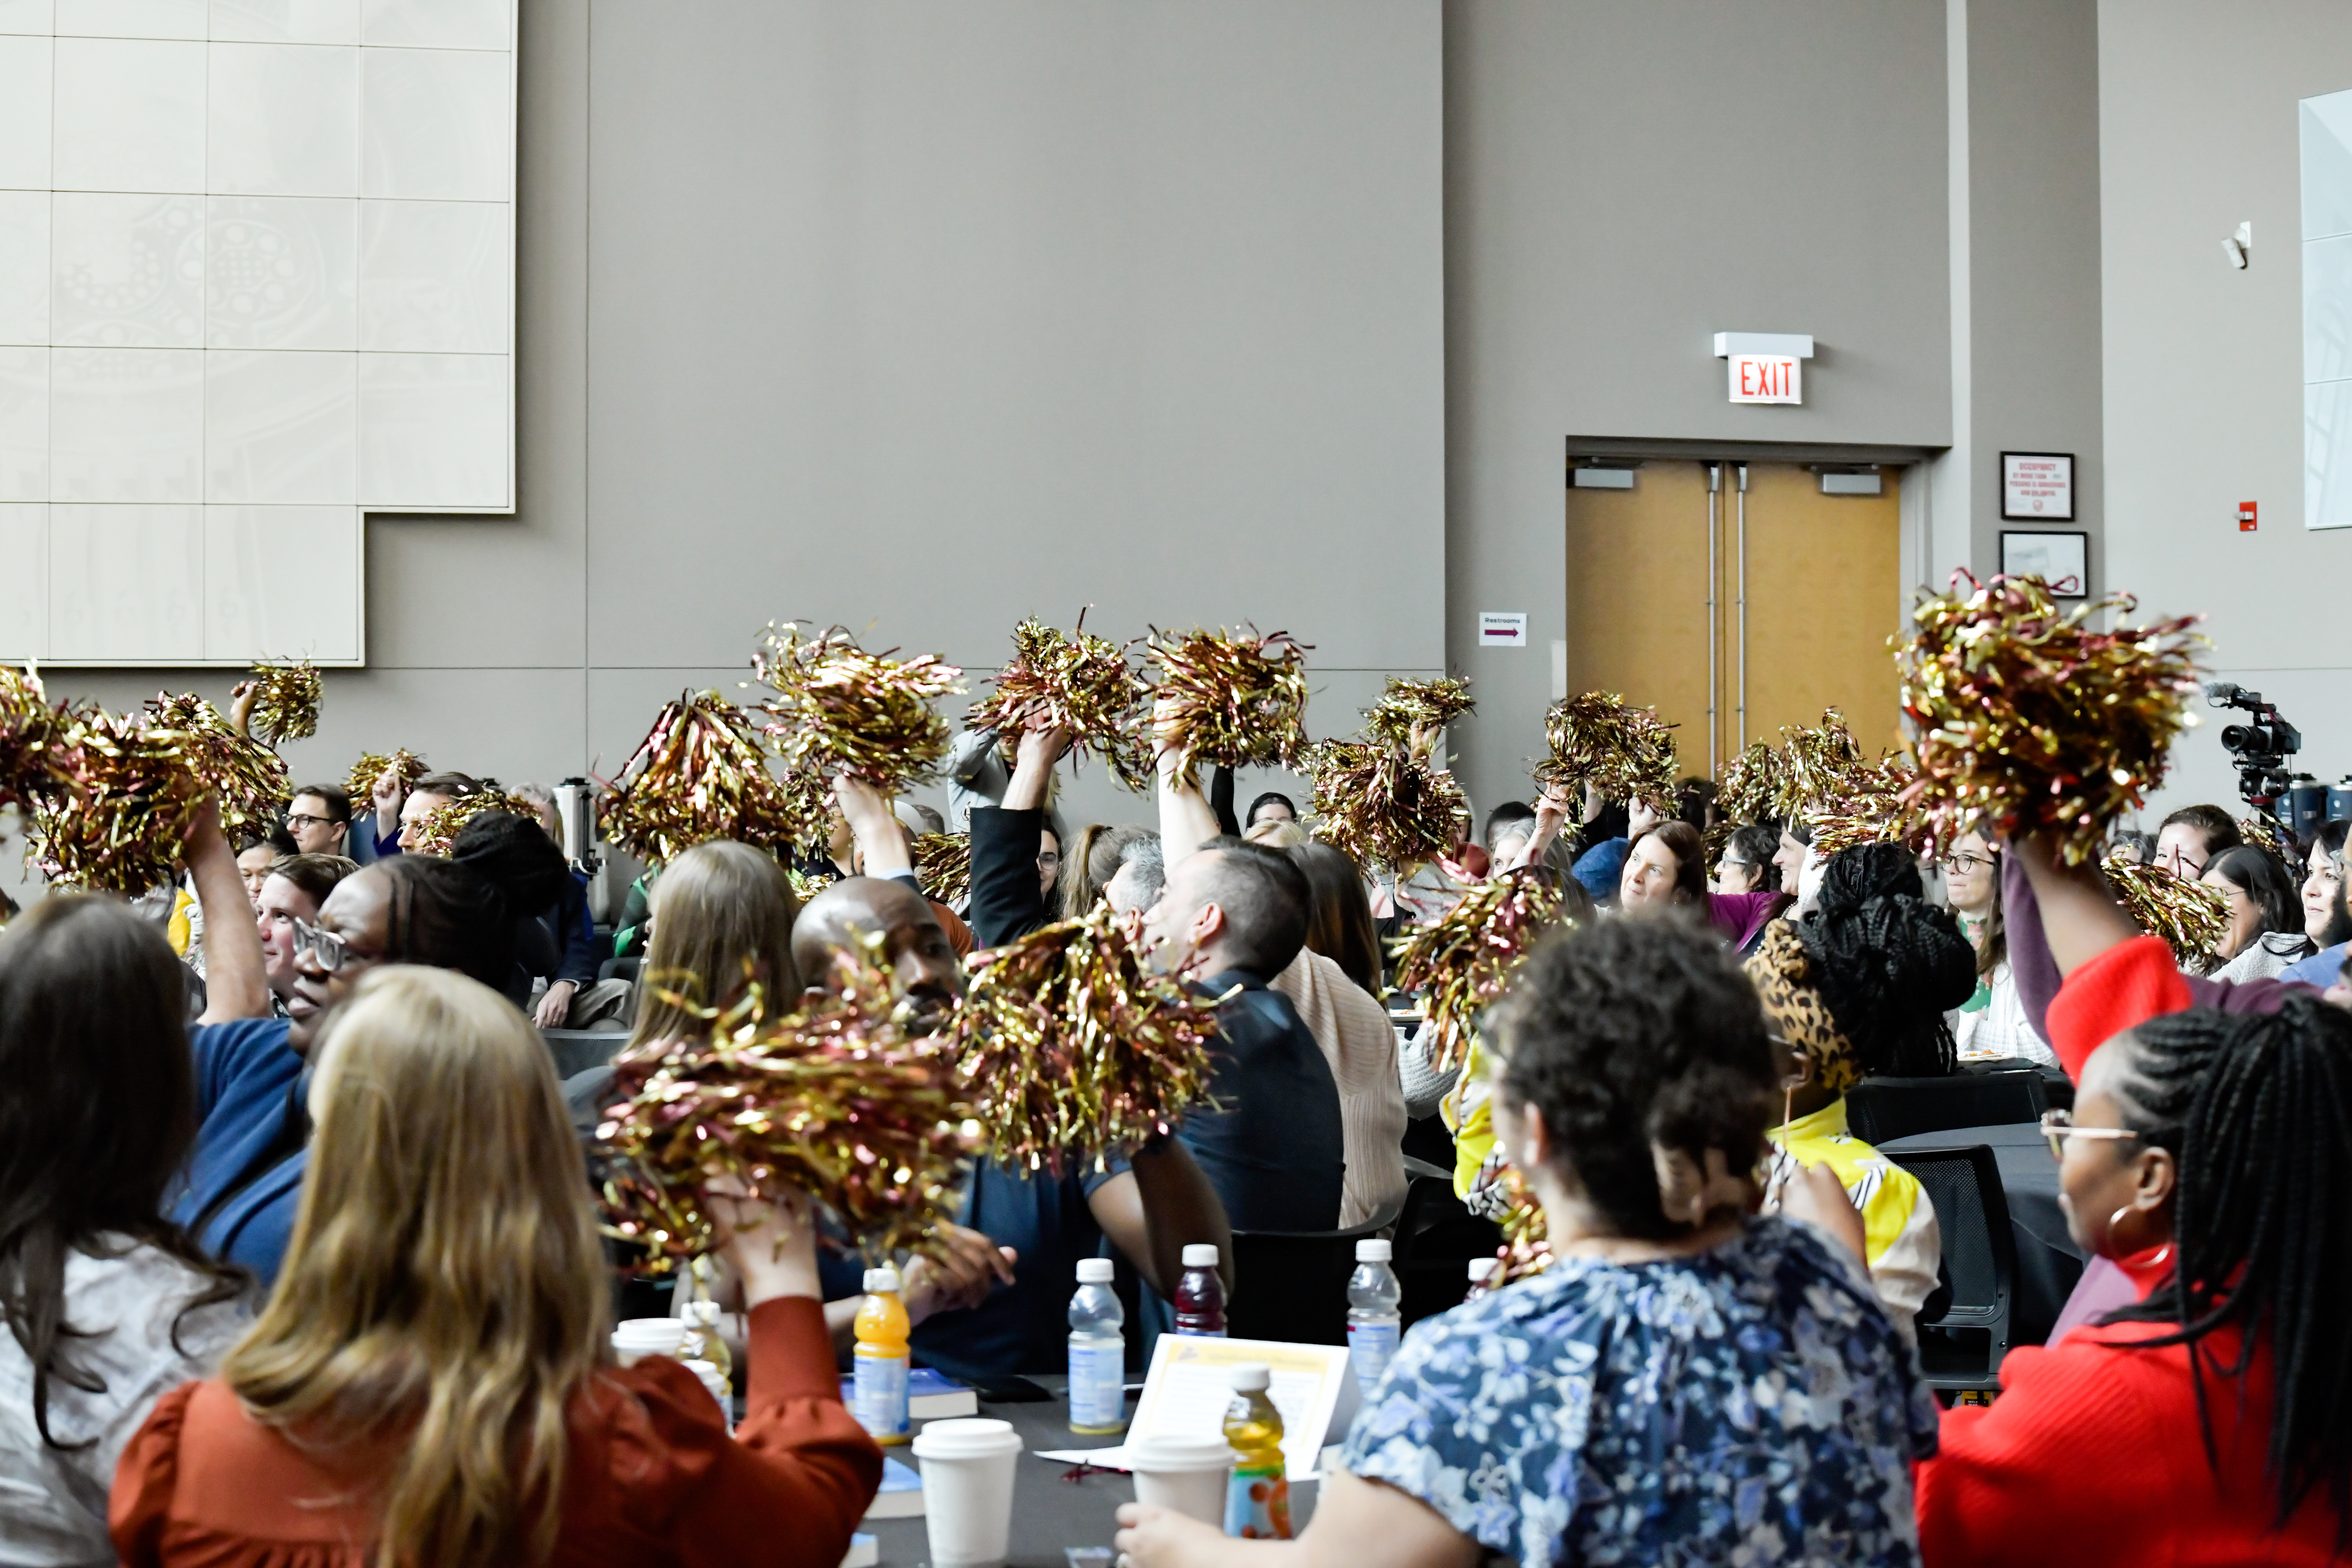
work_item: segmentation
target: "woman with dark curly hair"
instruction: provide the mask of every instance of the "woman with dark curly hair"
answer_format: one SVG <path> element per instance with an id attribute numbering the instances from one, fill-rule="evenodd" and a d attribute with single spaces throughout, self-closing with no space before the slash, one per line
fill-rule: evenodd
<path id="1" fill-rule="evenodd" d="M 1530 1568 L 1567 1562 L 1916 1563 L 1910 1466 L 1933 1449 L 1936 1410 L 1853 1256 L 1815 1227 L 1756 1214 L 1753 1180 L 1780 1078 L 1756 995 L 1717 941 L 1688 923 L 1609 921 L 1549 939 L 1530 958 L 1500 1009 L 1496 1124 L 1543 1206 L 1553 1259 L 1543 1271 L 1414 1326 L 1356 1420 L 1302 1539 L 1290 1542 L 1239 1542 L 1168 1510 L 1129 1504 L 1118 1542 L 1139 1568 L 1324 1563 L 1471 1566 L 1498 1553 Z"/>

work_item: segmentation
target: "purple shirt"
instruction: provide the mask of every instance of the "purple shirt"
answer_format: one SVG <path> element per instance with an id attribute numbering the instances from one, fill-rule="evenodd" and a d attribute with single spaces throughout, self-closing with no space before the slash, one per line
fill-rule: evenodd
<path id="1" fill-rule="evenodd" d="M 1706 894 L 1709 924 L 1723 933 L 1736 949 L 1744 950 L 1767 923 L 1793 900 L 1787 892 L 1769 890 L 1738 894 Z"/>

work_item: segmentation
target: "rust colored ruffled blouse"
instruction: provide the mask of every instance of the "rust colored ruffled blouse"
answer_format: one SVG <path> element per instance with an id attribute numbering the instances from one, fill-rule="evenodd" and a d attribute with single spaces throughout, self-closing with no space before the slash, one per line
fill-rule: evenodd
<path id="1" fill-rule="evenodd" d="M 731 1438 L 709 1392 L 677 1362 L 656 1358 L 608 1373 L 574 1400 L 559 1535 L 550 1568 L 768 1563 L 801 1568 L 835 1568 L 880 1479 L 881 1452 L 841 1404 L 832 1347 L 819 1302 L 790 1297 L 759 1305 L 750 1315 L 748 1416 Z M 375 1522 L 352 1472 L 321 1462 L 252 1420 L 223 1383 L 187 1384 L 163 1398 L 121 1457 L 110 1494 L 110 1530 L 125 1568 L 369 1568 Z"/>

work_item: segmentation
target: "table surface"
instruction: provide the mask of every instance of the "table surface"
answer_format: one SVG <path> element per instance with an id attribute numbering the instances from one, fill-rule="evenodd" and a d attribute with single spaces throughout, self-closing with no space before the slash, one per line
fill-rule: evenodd
<path id="1" fill-rule="evenodd" d="M 1052 1402 L 982 1405 L 980 1415 L 1010 1422 L 1025 1445 L 1017 1465 L 1008 1563 L 1011 1568 L 1066 1568 L 1066 1547 L 1109 1547 L 1117 1527 L 1115 1509 L 1134 1500 L 1133 1481 L 1122 1472 L 1087 1470 L 1067 1480 L 1072 1465 L 1036 1458 L 1037 1452 L 1114 1447 L 1122 1437 L 1073 1434 L 1068 1427 L 1063 1377 L 1038 1377 L 1033 1380 L 1055 1393 Z M 880 1563 L 890 1568 L 916 1568 L 930 1562 L 924 1519 L 913 1518 L 868 1522 L 857 1528 L 877 1538 Z M 1292 1486 L 1293 1527 L 1303 1529 L 1311 1514 L 1316 1488 L 1312 1482 Z M 885 1450 L 899 1462 L 920 1468 L 906 1445 Z"/>

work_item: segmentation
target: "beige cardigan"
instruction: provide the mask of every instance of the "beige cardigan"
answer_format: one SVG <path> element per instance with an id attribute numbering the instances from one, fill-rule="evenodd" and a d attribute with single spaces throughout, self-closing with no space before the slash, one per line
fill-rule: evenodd
<path id="1" fill-rule="evenodd" d="M 1407 1186 L 1401 1144 L 1408 1122 L 1399 1074 L 1397 1037 L 1384 1008 L 1329 958 L 1303 948 L 1296 960 L 1271 982 L 1272 988 L 1288 997 L 1327 1058 L 1339 1090 L 1342 1110 L 1346 1169 L 1339 1227 L 1349 1228 L 1402 1202 Z"/>

